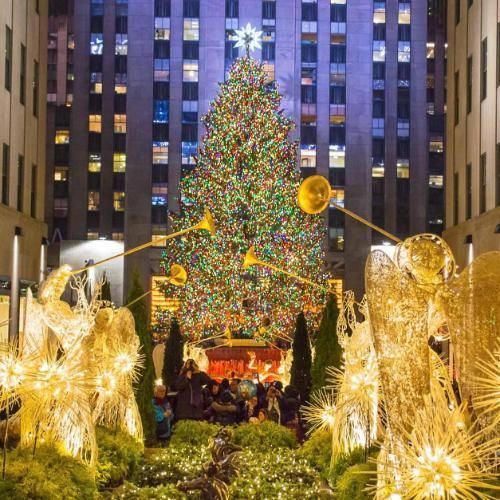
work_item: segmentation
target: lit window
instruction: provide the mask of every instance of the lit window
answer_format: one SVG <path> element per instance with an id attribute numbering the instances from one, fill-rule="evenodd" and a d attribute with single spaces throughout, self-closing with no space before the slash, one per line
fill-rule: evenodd
<path id="1" fill-rule="evenodd" d="M 167 232 L 167 228 L 166 226 L 158 225 L 153 225 L 152 228 L 152 236 L 153 246 L 158 247 L 165 247 L 167 243 L 166 239 L 165 241 L 165 236 Z"/>
<path id="2" fill-rule="evenodd" d="M 55 167 L 54 174 L 54 181 L 59 181 L 61 182 L 68 181 L 68 168 L 66 167 Z"/>
<path id="3" fill-rule="evenodd" d="M 170 18 L 155 18 L 155 40 L 170 40 Z"/>
<path id="4" fill-rule="evenodd" d="M 376 137 L 384 137 L 384 134 L 385 122 L 384 118 L 376 118 L 372 120 L 373 132 L 373 136 Z"/>
<path id="5" fill-rule="evenodd" d="M 169 118 L 169 101 L 165 100 L 154 100 L 154 105 L 153 123 L 167 123 Z M 183 100 L 183 107 L 185 102 L 187 102 Z M 196 103 L 198 101 L 192 101 Z"/>
<path id="6" fill-rule="evenodd" d="M 373 20 L 374 24 L 385 23 L 385 2 L 378 1 L 374 1 L 374 15 Z"/>
<path id="7" fill-rule="evenodd" d="M 238 22 L 238 18 L 226 18 L 225 23 L 225 29 L 228 30 L 234 30 L 238 29 L 239 25 Z"/>
<path id="8" fill-rule="evenodd" d="M 69 144 L 70 140 L 70 135 L 69 130 L 57 130 L 55 136 L 55 144 Z"/>
<path id="9" fill-rule="evenodd" d="M 168 190 L 167 184 L 156 184 L 152 186 L 152 205 L 157 206 L 166 206 L 168 202 L 167 196 Z"/>
<path id="10" fill-rule="evenodd" d="M 125 172 L 126 168 L 126 154 L 122 153 L 114 153 L 113 156 L 113 172 L 117 173 L 124 172 Z"/>
<path id="11" fill-rule="evenodd" d="M 154 81 L 169 81 L 170 67 L 170 59 L 154 59 Z"/>
<path id="12" fill-rule="evenodd" d="M 115 93 L 118 94 L 126 94 L 127 92 L 127 85 L 125 84 L 115 84 Z"/>
<path id="13" fill-rule="evenodd" d="M 54 201 L 54 217 L 58 218 L 67 217 L 68 213 L 69 204 L 67 198 L 55 198 Z"/>
<path id="14" fill-rule="evenodd" d="M 265 78 L 266 84 L 275 80 L 275 65 L 272 63 L 265 63 L 262 65 L 262 69 L 263 69 L 266 76 L 266 80 Z"/>
<path id="15" fill-rule="evenodd" d="M 331 190 L 331 195 L 330 206 L 333 206 L 333 202 L 343 207 L 344 205 L 345 194 L 343 189 L 342 189 L 335 188 Z"/>
<path id="16" fill-rule="evenodd" d="M 345 151 L 340 151 L 338 147 L 330 145 L 329 148 L 329 167 L 334 168 L 345 168 Z"/>
<path id="17" fill-rule="evenodd" d="M 443 140 L 442 138 L 431 137 L 429 145 L 429 151 L 432 152 L 437 153 L 441 153 L 444 151 L 444 147 Z"/>
<path id="18" fill-rule="evenodd" d="M 153 141 L 153 164 L 168 164 L 168 155 L 169 143 L 166 141 Z"/>
<path id="19" fill-rule="evenodd" d="M 124 211 L 125 209 L 125 192 L 114 192 L 113 195 L 113 209 L 116 211 Z"/>
<path id="20" fill-rule="evenodd" d="M 88 194 L 88 204 L 87 209 L 90 211 L 98 211 L 99 209 L 100 199 L 100 195 L 99 191 L 89 191 Z"/>
<path id="21" fill-rule="evenodd" d="M 377 62 L 381 62 L 385 61 L 385 54 L 386 52 L 385 41 L 381 40 L 377 40 L 373 41 L 373 61 Z"/>
<path id="22" fill-rule="evenodd" d="M 429 178 L 429 186 L 431 187 L 438 188 L 442 188 L 443 186 L 443 176 L 441 175 L 430 175 Z"/>
<path id="23" fill-rule="evenodd" d="M 90 231 L 88 232 L 87 233 L 87 240 L 97 240 L 99 237 L 99 233 L 94 231 Z"/>
<path id="24" fill-rule="evenodd" d="M 198 60 L 184 60 L 183 65 L 183 82 L 198 82 Z"/>
<path id="25" fill-rule="evenodd" d="M 302 168 L 316 168 L 316 145 L 301 145 L 300 158 L 300 164 Z"/>
<path id="26" fill-rule="evenodd" d="M 128 47 L 128 34 L 118 33 L 116 33 L 115 37 L 115 55 L 127 55 Z"/>
<path id="27" fill-rule="evenodd" d="M 409 131 L 410 125 L 409 120 L 405 119 L 398 119 L 397 126 L 397 133 L 398 137 L 408 137 L 409 135 Z"/>
<path id="28" fill-rule="evenodd" d="M 101 170 L 101 155 L 99 154 L 89 154 L 88 169 L 89 172 L 100 172 Z"/>
<path id="29" fill-rule="evenodd" d="M 405 159 L 398 159 L 397 162 L 397 178 L 402 178 L 406 179 L 409 178 L 410 174 L 409 169 L 409 160 Z"/>
<path id="30" fill-rule="evenodd" d="M 100 115 L 89 115 L 89 132 L 92 132 L 101 133 L 102 129 L 102 116 Z"/>
<path id="31" fill-rule="evenodd" d="M 317 31 L 317 22 L 315 21 L 302 21 L 302 33 L 316 33 Z"/>
<path id="32" fill-rule="evenodd" d="M 372 177 L 374 177 L 379 178 L 384 177 L 385 170 L 383 166 L 382 166 L 377 165 L 372 167 Z"/>
<path id="33" fill-rule="evenodd" d="M 182 165 L 194 165 L 195 163 L 194 157 L 197 153 L 198 142 L 182 142 Z"/>
<path id="34" fill-rule="evenodd" d="M 344 247 L 344 228 L 330 227 L 329 230 L 329 238 L 332 244 L 333 250 L 342 251 L 343 251 Z"/>
<path id="35" fill-rule="evenodd" d="M 112 240 L 119 241 L 123 241 L 124 239 L 124 233 L 122 232 L 112 232 Z"/>
<path id="36" fill-rule="evenodd" d="M 123 114 L 115 114 L 114 117 L 114 132 L 117 133 L 126 133 L 127 129 L 127 115 Z"/>
<path id="37" fill-rule="evenodd" d="M 188 113 L 197 113 L 198 109 L 198 101 L 190 100 L 184 100 L 182 103 L 182 111 Z"/>
<path id="38" fill-rule="evenodd" d="M 398 41 L 398 62 L 410 62 L 411 58 L 411 46 L 409 41 Z"/>
<path id="39" fill-rule="evenodd" d="M 427 43 L 427 59 L 434 59 L 435 57 L 435 46 L 434 42 L 429 42 L 431 43 Z"/>
<path id="40" fill-rule="evenodd" d="M 102 55 L 103 51 L 103 34 L 101 33 L 91 33 L 90 38 L 90 54 L 95 55 Z"/>
<path id="41" fill-rule="evenodd" d="M 399 8 L 398 23 L 401 24 L 410 24 L 411 18 L 411 6 L 409 2 L 407 3 L 399 3 Z"/>
<path id="42" fill-rule="evenodd" d="M 188 19 L 184 19 L 184 30 L 183 39 L 186 41 L 195 41 L 199 40 L 199 18 L 190 18 Z"/>
<path id="43" fill-rule="evenodd" d="M 90 93 L 98 94 L 102 94 L 102 73 L 91 73 L 90 76 Z"/>

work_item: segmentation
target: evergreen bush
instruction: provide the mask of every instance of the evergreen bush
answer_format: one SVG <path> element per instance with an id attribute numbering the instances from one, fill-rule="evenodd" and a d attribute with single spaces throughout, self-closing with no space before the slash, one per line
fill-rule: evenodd
<path id="1" fill-rule="evenodd" d="M 214 436 L 220 428 L 218 425 L 212 424 L 204 421 L 186 420 L 181 420 L 174 425 L 170 442 L 170 446 L 189 445 L 193 447 L 208 446 L 210 438 Z"/>
<path id="2" fill-rule="evenodd" d="M 291 377 L 290 384 L 298 389 L 300 394 L 302 403 L 308 401 L 311 385 L 311 363 L 312 363 L 310 342 L 308 337 L 307 326 L 304 314 L 301 312 L 297 317 L 295 333 L 292 347 L 293 351 L 293 360 L 291 368 Z"/>
<path id="3" fill-rule="evenodd" d="M 321 430 L 313 433 L 305 442 L 298 452 L 298 456 L 304 458 L 313 467 L 320 472 L 321 476 L 325 479 L 327 479 L 329 475 L 329 471 L 331 463 L 331 434 L 325 430 Z"/>
<path id="4" fill-rule="evenodd" d="M 174 317 L 171 323 L 170 331 L 166 342 L 165 349 L 164 362 L 162 376 L 165 385 L 171 388 L 174 388 L 175 384 L 183 365 L 183 356 L 184 340 L 181 334 L 178 322 Z"/>
<path id="5" fill-rule="evenodd" d="M 272 448 L 297 448 L 297 440 L 295 435 L 292 431 L 285 427 L 270 421 L 268 421 L 258 425 L 250 424 L 245 424 L 235 427 L 233 439 L 234 443 L 242 447 L 263 452 L 268 451 Z"/>
<path id="6" fill-rule="evenodd" d="M 367 463 L 362 463 L 353 465 L 347 468 L 343 474 L 339 478 L 336 484 L 335 493 L 337 500 L 367 500 L 373 498 L 373 493 L 369 491 L 366 491 L 369 486 L 374 485 L 376 476 L 376 464 L 371 462 Z"/>

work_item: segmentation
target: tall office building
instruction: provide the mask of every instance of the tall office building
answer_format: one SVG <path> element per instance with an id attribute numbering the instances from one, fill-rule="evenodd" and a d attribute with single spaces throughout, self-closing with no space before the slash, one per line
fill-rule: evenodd
<path id="1" fill-rule="evenodd" d="M 166 233 L 168 212 L 179 210 L 178 183 L 184 172 L 194 168 L 194 159 L 204 131 L 199 119 L 207 110 L 231 64 L 242 52 L 235 48 L 235 30 L 249 23 L 263 31 L 262 47 L 251 55 L 262 61 L 270 82 L 275 79 L 283 96 L 282 107 L 297 125 L 292 138 L 300 142 L 297 164 L 304 176 L 317 173 L 328 177 L 333 187 L 333 200 L 399 236 L 441 228 L 442 215 L 439 207 L 443 176 L 444 22 L 437 27 L 427 21 L 445 4 L 438 0 L 425 1 L 319 0 L 80 0 L 76 2 L 51 0 L 49 101 L 54 103 L 48 126 L 54 139 L 49 155 L 52 206 L 46 211 L 51 233 L 66 239 L 79 240 L 103 238 L 124 240 L 126 249 Z M 345 287 L 362 292 L 364 261 L 372 245 L 384 242 L 380 236 L 331 208 L 324 217 L 329 229 L 327 265 L 334 276 L 345 278 Z M 148 289 L 147 277 L 157 272 L 161 248 L 126 258 L 125 275 L 128 281 L 133 267 L 139 268 Z"/>
<path id="2" fill-rule="evenodd" d="M 500 102 L 499 96 L 500 78 L 500 8 L 498 0 L 469 0 L 461 2 L 450 2 L 448 13 L 449 52 L 448 57 L 448 72 L 449 78 L 447 132 L 448 142 L 446 170 L 447 179 L 446 200 L 446 223 L 445 238 L 450 244 L 459 265 L 463 268 L 476 256 L 489 250 L 500 250 L 500 135 L 498 130 Z"/>
<path id="3" fill-rule="evenodd" d="M 38 283 L 44 262 L 44 241 L 47 231 L 44 221 L 45 159 L 45 138 L 46 116 L 45 112 L 46 80 L 47 0 L 34 1 L 2 0 L 0 4 L 0 150 L 0 231 L 2 238 L 0 249 L 0 341 L 5 341 L 10 327 L 11 336 L 17 336 L 19 318 L 18 297 L 27 286 Z"/>

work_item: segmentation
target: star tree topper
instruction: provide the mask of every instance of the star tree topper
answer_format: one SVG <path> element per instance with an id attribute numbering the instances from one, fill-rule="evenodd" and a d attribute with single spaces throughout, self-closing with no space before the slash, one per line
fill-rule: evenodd
<path id="1" fill-rule="evenodd" d="M 262 31 L 256 31 L 256 28 L 251 26 L 249 22 L 244 28 L 235 31 L 236 37 L 236 41 L 235 48 L 245 47 L 246 51 L 246 55 L 249 56 L 250 51 L 261 48 L 261 41 Z"/>

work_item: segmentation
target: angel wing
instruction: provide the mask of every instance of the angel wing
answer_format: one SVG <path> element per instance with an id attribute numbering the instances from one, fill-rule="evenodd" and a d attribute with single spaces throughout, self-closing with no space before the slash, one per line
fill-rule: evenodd
<path id="1" fill-rule="evenodd" d="M 476 258 L 459 276 L 448 284 L 440 291 L 439 298 L 445 311 L 448 323 L 455 361 L 455 368 L 460 384 L 462 399 L 477 395 L 477 379 L 482 377 L 481 368 L 475 360 L 484 359 L 484 352 L 494 352 L 496 340 L 500 337 L 500 251 L 495 251 L 483 254 Z"/>
<path id="2" fill-rule="evenodd" d="M 428 305 L 430 293 L 416 284 L 413 280 L 400 270 L 384 252 L 374 251 L 368 257 L 365 272 L 366 290 L 369 316 L 377 358 L 383 395 L 385 402 L 389 423 L 398 421 L 403 418 L 410 424 L 414 411 L 423 400 L 424 395 L 429 393 L 429 382 L 430 376 L 428 346 Z"/>
<path id="3" fill-rule="evenodd" d="M 119 339 L 119 341 L 125 344 L 131 344 L 137 347 L 139 346 L 139 339 L 136 334 L 134 317 L 128 308 L 122 307 L 115 311 L 110 329 L 109 339 Z"/>

